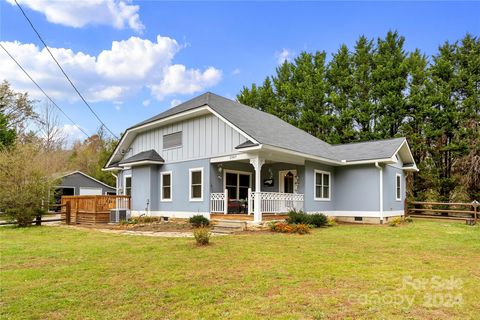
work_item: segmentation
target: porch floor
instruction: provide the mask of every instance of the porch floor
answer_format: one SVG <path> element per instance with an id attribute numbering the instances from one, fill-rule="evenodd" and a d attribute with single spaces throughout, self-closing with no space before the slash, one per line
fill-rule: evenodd
<path id="1" fill-rule="evenodd" d="M 251 215 L 245 214 L 221 214 L 213 213 L 209 216 L 213 220 L 233 220 L 248 221 L 252 221 L 254 220 L 254 216 L 252 213 Z M 262 221 L 282 220 L 286 219 L 289 215 L 281 214 L 262 214 Z"/>

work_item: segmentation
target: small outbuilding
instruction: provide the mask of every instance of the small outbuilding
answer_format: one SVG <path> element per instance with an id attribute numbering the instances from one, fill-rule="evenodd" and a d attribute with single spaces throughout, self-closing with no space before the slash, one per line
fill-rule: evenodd
<path id="1" fill-rule="evenodd" d="M 56 203 L 60 203 L 61 196 L 74 195 L 116 195 L 116 188 L 106 184 L 80 171 L 75 171 L 70 173 L 59 176 L 59 184 L 55 188 L 55 197 Z"/>

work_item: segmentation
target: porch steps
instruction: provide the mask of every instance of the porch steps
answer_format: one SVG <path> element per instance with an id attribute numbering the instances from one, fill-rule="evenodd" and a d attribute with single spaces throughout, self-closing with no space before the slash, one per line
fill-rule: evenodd
<path id="1" fill-rule="evenodd" d="M 245 221 L 225 220 L 218 220 L 214 219 L 216 220 L 212 220 L 213 227 L 212 232 L 214 233 L 229 234 L 233 234 L 231 233 L 242 231 L 246 229 L 246 223 Z"/>

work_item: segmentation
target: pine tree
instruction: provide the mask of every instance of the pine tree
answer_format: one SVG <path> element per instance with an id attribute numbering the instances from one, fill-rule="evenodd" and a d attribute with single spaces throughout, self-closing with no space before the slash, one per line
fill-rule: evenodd
<path id="1" fill-rule="evenodd" d="M 374 66 L 373 57 L 373 51 L 374 49 L 372 40 L 368 40 L 365 36 L 361 36 L 357 42 L 352 56 L 353 72 L 352 99 L 352 106 L 354 110 L 354 123 L 355 128 L 358 132 L 359 140 L 366 141 L 374 138 L 374 121 L 375 105 L 373 99 L 373 95 L 372 88 L 373 84 L 372 79 L 372 71 Z"/>
<path id="2" fill-rule="evenodd" d="M 331 108 L 334 112 L 336 116 L 335 127 L 332 131 L 330 141 L 333 143 L 344 143 L 352 141 L 356 139 L 357 133 L 354 129 L 354 124 L 353 120 L 355 115 L 355 110 L 352 104 L 353 92 L 353 78 L 352 57 L 346 45 L 342 45 L 341 47 L 333 57 L 328 66 L 327 72 L 328 90 L 328 102 Z"/>
<path id="3" fill-rule="evenodd" d="M 397 135 L 403 120 L 406 115 L 405 100 L 405 92 L 407 88 L 408 63 L 406 54 L 403 48 L 405 39 L 396 32 L 389 31 L 384 39 L 378 39 L 377 44 L 377 48 L 373 58 L 375 66 L 372 73 L 374 97 L 376 104 L 375 130 L 376 134 L 379 138 L 390 138 Z"/>

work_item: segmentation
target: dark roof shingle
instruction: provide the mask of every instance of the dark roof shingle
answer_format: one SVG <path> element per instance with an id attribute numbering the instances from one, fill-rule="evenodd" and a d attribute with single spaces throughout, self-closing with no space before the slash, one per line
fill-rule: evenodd
<path id="1" fill-rule="evenodd" d="M 118 163 L 121 164 L 121 165 L 131 163 L 145 161 L 149 161 L 164 162 L 164 159 L 154 150 L 152 149 L 147 151 L 141 152 Z"/>
<path id="2" fill-rule="evenodd" d="M 135 125 L 130 129 L 177 114 L 204 106 L 208 106 L 247 135 L 259 143 L 319 157 L 335 161 L 351 161 L 380 159 L 392 157 L 394 153 L 406 138 L 401 138 L 337 145 L 331 145 L 288 123 L 275 116 L 250 107 L 229 99 L 207 92 Z M 238 148 L 246 147 L 248 141 L 243 144 L 239 145 Z M 129 161 L 133 157 L 121 162 Z M 254 142 L 250 141 L 252 147 Z"/>

